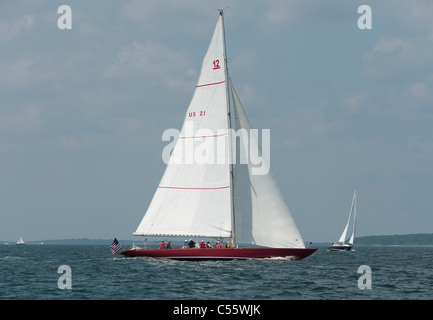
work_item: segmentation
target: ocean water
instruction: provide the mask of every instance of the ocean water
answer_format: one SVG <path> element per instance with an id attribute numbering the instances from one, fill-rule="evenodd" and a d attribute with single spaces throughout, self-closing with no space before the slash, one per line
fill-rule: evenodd
<path id="1" fill-rule="evenodd" d="M 429 300 L 433 298 L 433 247 L 386 247 L 360 246 L 349 252 L 329 252 L 325 247 L 321 247 L 312 255 L 301 261 L 275 260 L 209 261 L 188 261 L 158 260 L 146 258 L 126 258 L 119 254 L 113 255 L 108 246 L 94 245 L 0 245 L 0 300 L 188 300 L 396 300 Z"/>

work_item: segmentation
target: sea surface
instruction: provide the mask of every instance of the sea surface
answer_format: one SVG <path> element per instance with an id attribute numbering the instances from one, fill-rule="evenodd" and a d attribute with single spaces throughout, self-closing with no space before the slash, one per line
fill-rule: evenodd
<path id="1" fill-rule="evenodd" d="M 433 296 L 433 247 L 367 246 L 360 246 L 349 252 L 329 252 L 326 247 L 321 247 L 312 255 L 301 261 L 292 261 L 280 259 L 272 260 L 212 261 L 195 262 L 191 261 L 158 260 L 147 258 L 127 258 L 119 254 L 113 255 L 107 245 L 29 245 L 24 246 L 10 245 L 0 245 L 0 300 L 171 300 L 345 300 L 431 300 Z"/>

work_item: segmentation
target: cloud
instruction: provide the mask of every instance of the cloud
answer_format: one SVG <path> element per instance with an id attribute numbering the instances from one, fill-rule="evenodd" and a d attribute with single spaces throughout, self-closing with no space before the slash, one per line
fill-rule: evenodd
<path id="1" fill-rule="evenodd" d="M 23 31 L 32 29 L 34 25 L 34 15 L 26 15 L 18 19 L 12 21 L 8 21 L 3 19 L 0 20 L 0 43 L 6 42 L 10 40 L 18 35 Z"/>
<path id="2" fill-rule="evenodd" d="M 26 52 L 21 53 L 16 57 L 11 57 L 9 61 L 5 60 L 0 62 L 0 85 L 9 89 L 21 89 L 30 87 L 35 85 L 39 86 L 43 83 L 46 85 L 40 90 L 47 90 L 55 86 L 60 86 L 68 81 L 79 79 L 84 80 L 82 68 L 90 68 L 85 64 L 94 56 L 88 49 L 82 51 L 74 52 L 63 56 L 56 54 L 45 54 L 42 52 L 33 51 L 32 53 Z"/>
<path id="3" fill-rule="evenodd" d="M 121 49 L 114 61 L 107 69 L 103 76 L 107 78 L 120 77 L 128 77 L 135 76 L 137 72 L 148 78 L 153 77 L 164 80 L 166 84 L 173 88 L 184 88 L 185 78 L 195 78 L 197 73 L 190 64 L 190 59 L 187 54 L 177 52 L 162 44 L 150 42 L 143 44 L 133 42 L 133 43 Z M 192 84 L 188 83 L 189 87 Z M 180 76 L 182 78 L 175 78 Z"/>
<path id="4" fill-rule="evenodd" d="M 408 140 L 407 142 L 409 147 L 409 151 L 419 157 L 423 157 L 427 159 L 433 159 L 433 141 L 425 137 L 415 136 L 411 136 Z"/>
<path id="5" fill-rule="evenodd" d="M 270 125 L 273 132 L 275 129 L 275 136 L 276 141 L 281 140 L 283 141 L 276 143 L 286 147 L 299 146 L 306 143 L 308 144 L 335 132 L 343 130 L 346 125 L 346 121 L 336 116 L 332 118 L 326 116 L 325 112 L 318 107 L 312 107 L 310 108 L 299 108 L 291 110 L 286 115 L 282 116 L 278 119 L 274 119 L 273 122 L 277 122 L 284 123 L 284 126 L 280 126 Z"/>
<path id="6" fill-rule="evenodd" d="M 395 21 L 394 29 L 382 35 L 375 43 L 370 50 L 363 55 L 363 60 L 364 70 L 362 75 L 368 78 L 392 78 L 403 79 L 401 78 L 409 79 L 419 71 L 431 67 L 431 58 L 433 55 L 433 21 L 431 18 L 433 14 L 433 4 L 427 1 L 411 1 L 409 2 L 402 2 L 395 5 L 392 14 Z M 379 15 L 376 21 L 380 21 L 387 18 Z M 380 11 L 373 8 L 373 14 Z M 383 12 L 387 12 L 387 8 L 381 8 Z"/>
<path id="7" fill-rule="evenodd" d="M 121 13 L 125 18 L 137 21 L 147 21 L 153 17 L 157 16 L 157 14 L 161 9 L 161 1 L 156 2 L 151 5 L 146 2 L 138 0 L 131 0 L 121 9 Z"/>
<path id="8" fill-rule="evenodd" d="M 414 50 L 415 43 L 411 39 L 399 37 L 383 37 L 378 40 L 376 44 L 372 49 L 372 50 L 364 54 L 363 58 L 363 62 L 365 66 L 362 73 L 366 78 L 381 78 L 395 75 L 405 70 L 413 68 L 414 62 L 410 60 L 417 58 L 417 54 Z"/>
<path id="9" fill-rule="evenodd" d="M 292 6 L 294 5 L 286 1 L 284 2 L 276 0 L 272 0 L 268 2 L 269 6 L 265 14 L 266 19 L 270 22 L 273 23 L 284 23 L 288 21 L 289 21 L 290 17 L 294 13 L 290 10 Z"/>
<path id="10" fill-rule="evenodd" d="M 299 23 L 308 16 L 311 12 L 311 8 L 317 7 L 321 5 L 321 1 L 316 1 L 308 2 L 301 0 L 293 0 L 289 1 L 283 0 L 270 0 L 265 2 L 265 6 L 264 13 L 265 21 L 273 26 L 279 26 L 284 28 L 293 26 Z"/>
<path id="11" fill-rule="evenodd" d="M 433 75 L 430 75 L 424 79 L 420 79 L 420 81 L 411 83 L 408 84 L 408 89 L 411 94 L 416 98 L 421 100 L 425 100 L 425 99 L 429 100 L 433 103 L 433 97 L 432 93 L 433 89 Z"/>
<path id="12" fill-rule="evenodd" d="M 433 12 L 433 4 L 431 1 L 419 0 L 413 0 L 404 4 L 410 7 L 404 11 L 403 16 L 406 20 L 405 27 L 410 29 L 417 33 L 425 34 L 427 38 L 431 41 L 433 41 L 433 18 L 432 20 Z M 416 23 L 413 22 L 416 21 Z"/>
<path id="13" fill-rule="evenodd" d="M 381 38 L 376 45 L 372 50 L 371 55 L 378 54 L 385 54 L 402 55 L 400 56 L 406 55 L 410 46 L 410 45 L 409 41 L 401 38 L 392 38 L 384 37 L 386 38 Z"/>
<path id="14" fill-rule="evenodd" d="M 18 131 L 26 131 L 34 129 L 40 126 L 42 122 L 41 112 L 41 108 L 37 106 L 28 106 L 19 112 L 12 114 L 5 115 L 0 117 L 0 129 L 4 129 Z"/>
<path id="15" fill-rule="evenodd" d="M 18 60 L 11 62 L 7 62 L 0 64 L 0 84 L 7 88 L 21 88 L 33 83 L 39 83 L 40 81 L 44 81 L 50 78 L 48 68 L 41 68 L 40 61 L 37 61 L 36 57 L 33 58 L 29 57 L 27 58 L 19 58 Z"/>
<path id="16" fill-rule="evenodd" d="M 55 137 L 55 141 L 56 139 L 60 145 L 68 149 L 75 149 L 79 147 L 80 145 L 80 143 L 76 137 L 72 135 L 65 135 L 63 136 Z"/>
<path id="17" fill-rule="evenodd" d="M 158 34 L 160 37 L 165 34 L 172 36 L 175 34 L 182 34 L 183 38 L 190 35 L 201 35 L 206 34 L 206 28 L 197 28 L 197 19 L 202 19 L 203 24 L 207 23 L 206 26 L 209 27 L 214 23 L 208 23 L 208 18 L 214 11 L 216 17 L 216 9 L 226 7 L 220 3 L 218 6 L 210 5 L 207 1 L 187 0 L 165 0 L 153 1 L 150 5 L 148 1 L 136 0 L 131 0 L 122 6 L 120 10 L 122 17 L 135 23 L 135 25 L 140 27 L 146 34 L 148 31 L 151 38 L 153 34 Z"/>
<path id="18" fill-rule="evenodd" d="M 356 92 L 343 99 L 342 105 L 345 110 L 348 110 L 352 112 L 359 112 L 363 110 L 364 109 L 365 101 L 366 103 L 367 93 L 365 92 Z"/>
<path id="19" fill-rule="evenodd" d="M 19 111 L 8 113 L 4 112 L 5 108 L 0 110 L 5 113 L 0 115 L 0 154 L 5 153 L 9 153 L 10 151 L 22 149 L 22 140 L 33 140 L 38 134 L 43 123 L 42 108 L 37 105 L 30 104 Z"/>

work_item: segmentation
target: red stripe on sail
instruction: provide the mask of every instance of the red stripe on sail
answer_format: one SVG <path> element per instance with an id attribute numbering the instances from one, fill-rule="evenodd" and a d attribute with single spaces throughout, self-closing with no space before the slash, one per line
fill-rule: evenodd
<path id="1" fill-rule="evenodd" d="M 201 87 L 213 85 L 221 84 L 225 82 L 226 81 L 222 81 L 220 82 L 212 83 L 200 85 L 195 86 L 197 87 Z"/>
<path id="2" fill-rule="evenodd" d="M 179 137 L 179 139 L 188 139 L 201 138 L 216 137 L 228 135 L 228 133 L 224 133 L 224 134 L 215 135 L 205 136 L 199 136 L 183 137 Z"/>
<path id="3" fill-rule="evenodd" d="M 190 190 L 210 190 L 223 189 L 230 188 L 230 186 L 218 187 L 209 188 L 203 187 L 192 188 L 190 187 L 170 187 L 160 186 L 157 188 L 172 189 Z"/>

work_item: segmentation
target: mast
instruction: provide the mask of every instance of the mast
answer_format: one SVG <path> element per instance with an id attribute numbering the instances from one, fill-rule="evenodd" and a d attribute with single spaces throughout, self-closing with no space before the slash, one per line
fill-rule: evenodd
<path id="1" fill-rule="evenodd" d="M 231 206 L 231 217 L 232 231 L 231 229 L 233 247 L 237 247 L 237 244 L 235 228 L 235 221 L 234 198 L 234 194 L 233 177 L 234 173 L 233 158 L 232 150 L 231 121 L 230 95 L 229 87 L 228 80 L 229 82 L 228 71 L 228 62 L 226 50 L 224 21 L 223 9 L 219 9 L 222 21 L 223 46 L 224 57 L 225 71 L 225 80 L 226 94 L 227 116 L 229 134 L 228 138 L 229 142 L 229 151 L 230 171 L 230 178 L 231 194 L 230 198 Z"/>

